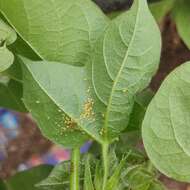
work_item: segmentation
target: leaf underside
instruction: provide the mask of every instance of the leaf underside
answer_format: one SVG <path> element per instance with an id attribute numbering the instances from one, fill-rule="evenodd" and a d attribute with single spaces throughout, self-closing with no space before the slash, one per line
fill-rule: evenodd
<path id="1" fill-rule="evenodd" d="M 143 128 L 142 132 L 144 144 L 149 157 L 151 160 L 159 170 L 168 176 L 176 179 L 182 181 L 190 182 L 190 129 L 189 131 L 190 115 L 190 62 L 187 62 L 179 67 L 168 76 L 161 86 L 158 92 L 153 99 L 148 107 L 143 124 Z"/>
<path id="2" fill-rule="evenodd" d="M 145 0 L 136 0 L 130 10 L 117 17 L 111 22 L 102 36 L 97 41 L 94 48 L 93 65 L 92 71 L 93 77 L 93 83 L 96 94 L 101 101 L 105 106 L 103 113 L 105 117 L 104 126 L 103 126 L 105 135 L 108 139 L 112 139 L 117 136 L 127 126 L 134 101 L 134 96 L 137 92 L 141 91 L 146 87 L 157 70 L 160 56 L 160 51 L 161 43 L 159 30 L 148 8 L 147 4 Z"/>

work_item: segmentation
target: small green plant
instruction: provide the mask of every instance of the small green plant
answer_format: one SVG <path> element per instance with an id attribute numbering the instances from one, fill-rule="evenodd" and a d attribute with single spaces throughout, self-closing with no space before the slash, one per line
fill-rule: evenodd
<path id="1" fill-rule="evenodd" d="M 159 29 L 148 7 L 146 0 L 135 0 L 130 10 L 112 19 L 107 16 L 90 0 L 71 0 L 67 1 L 57 0 L 42 0 L 38 1 L 24 0 L 0 0 L 0 10 L 2 14 L 0 22 L 0 70 L 0 84 L 1 106 L 23 112 L 30 112 L 44 135 L 55 143 L 71 149 L 71 160 L 60 164 L 53 168 L 49 166 L 42 166 L 17 174 L 6 181 L 1 181 L 0 186 L 4 190 L 10 189 L 15 190 L 22 188 L 26 190 L 35 190 L 39 189 L 52 190 L 116 190 L 162 190 L 166 188 L 158 181 L 159 174 L 148 159 L 144 151 L 135 146 L 141 135 L 141 126 L 147 106 L 151 100 L 143 124 L 143 138 L 148 155 L 157 168 L 168 175 L 178 180 L 189 181 L 188 166 L 181 167 L 180 163 L 189 164 L 188 153 L 189 149 L 188 130 L 188 105 L 180 99 L 188 100 L 188 63 L 176 71 L 164 82 L 163 86 L 152 100 L 153 93 L 146 89 L 151 79 L 157 70 L 159 63 L 161 47 L 161 41 Z M 94 142 L 89 153 L 80 156 L 80 148 L 88 139 Z M 170 123 L 175 121 L 175 126 Z"/>

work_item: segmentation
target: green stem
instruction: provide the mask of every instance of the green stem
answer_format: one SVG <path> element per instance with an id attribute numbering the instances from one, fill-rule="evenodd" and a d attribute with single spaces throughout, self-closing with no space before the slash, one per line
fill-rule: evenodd
<path id="1" fill-rule="evenodd" d="M 80 189 L 79 184 L 79 177 L 80 161 L 80 149 L 78 148 L 76 148 L 72 150 L 71 159 L 70 177 L 70 190 L 78 190 Z"/>
<path id="2" fill-rule="evenodd" d="M 108 153 L 109 147 L 109 143 L 104 143 L 102 146 L 102 151 L 103 163 L 104 173 L 103 182 L 103 186 L 102 190 L 106 190 L 107 180 L 108 180 L 109 168 Z"/>

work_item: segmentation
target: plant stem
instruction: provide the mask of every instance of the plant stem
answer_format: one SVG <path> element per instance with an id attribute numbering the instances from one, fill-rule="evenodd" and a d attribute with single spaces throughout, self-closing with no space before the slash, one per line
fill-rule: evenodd
<path id="1" fill-rule="evenodd" d="M 103 163 L 104 173 L 103 182 L 103 186 L 102 190 L 106 190 L 107 181 L 109 172 L 109 164 L 108 157 L 109 143 L 104 143 L 102 146 L 102 151 Z"/>
<path id="2" fill-rule="evenodd" d="M 76 148 L 72 150 L 71 159 L 70 177 L 70 190 L 78 190 L 80 189 L 79 184 L 79 177 L 80 161 L 80 148 Z"/>

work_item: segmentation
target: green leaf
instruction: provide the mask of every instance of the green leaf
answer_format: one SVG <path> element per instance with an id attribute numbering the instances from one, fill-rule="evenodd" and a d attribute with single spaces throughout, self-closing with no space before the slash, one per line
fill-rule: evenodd
<path id="1" fill-rule="evenodd" d="M 55 166 L 55 167 L 47 178 L 42 181 L 35 186 L 39 188 L 39 189 L 50 190 L 65 190 L 69 188 L 69 170 L 70 166 L 69 162 L 63 162 Z"/>
<path id="2" fill-rule="evenodd" d="M 88 155 L 86 159 L 85 167 L 84 182 L 84 190 L 94 190 L 94 186 L 93 185 L 91 172 L 90 165 L 90 157 L 92 156 Z"/>
<path id="3" fill-rule="evenodd" d="M 174 4 L 176 0 L 162 0 L 157 2 L 151 3 L 149 5 L 149 9 L 150 7 L 151 12 L 156 20 L 159 22 L 161 22 L 166 15 L 166 14 L 170 12 L 174 6 Z"/>
<path id="4" fill-rule="evenodd" d="M 16 55 L 15 57 L 14 62 L 14 64 L 10 65 L 12 66 L 8 68 L 8 69 L 1 73 L 2 76 L 7 76 L 9 78 L 19 82 L 22 83 L 22 69 L 18 59 Z"/>
<path id="5" fill-rule="evenodd" d="M 39 189 L 35 187 L 35 184 L 42 180 L 48 176 L 52 169 L 52 166 L 44 165 L 40 165 L 42 166 L 35 167 L 31 169 L 27 170 L 23 172 L 18 173 L 14 176 L 7 180 L 6 182 L 8 189 L 9 190 L 21 190 L 19 189 L 28 190 L 39 190 Z"/>
<path id="6" fill-rule="evenodd" d="M 7 46 L 4 46 L 0 47 L 0 72 L 2 72 L 9 68 L 13 63 L 14 61 L 14 55 L 5 47 Z"/>
<path id="7" fill-rule="evenodd" d="M 102 165 L 100 161 L 97 161 L 96 167 L 95 170 L 94 185 L 96 190 L 101 190 L 102 189 L 103 177 L 103 172 Z"/>
<path id="8" fill-rule="evenodd" d="M 168 176 L 176 179 L 182 181 L 190 182 L 190 132 L 189 128 L 190 108 L 190 62 L 187 62 L 179 67 L 175 70 L 167 77 L 163 83 L 155 96 L 148 107 L 143 124 L 143 128 L 142 132 L 144 144 L 149 157 L 155 166 L 162 172 Z"/>
<path id="9" fill-rule="evenodd" d="M 10 0 L 8 1 L 0 0 L 0 9 L 5 17 L 20 35 L 35 51 L 41 58 L 51 61 L 55 61 L 77 65 L 83 65 L 89 61 L 90 57 L 91 49 L 91 45 L 97 38 L 107 23 L 108 19 L 94 3 L 89 0 L 72 0 L 68 1 L 56 0 L 43 0 L 39 1 L 23 0 Z"/>
<path id="10" fill-rule="evenodd" d="M 96 102 L 91 98 L 90 87 L 87 79 L 86 68 L 73 66 L 61 63 L 41 61 L 43 62 L 32 62 L 24 58 L 20 58 L 24 62 L 23 66 L 24 98 L 24 102 L 27 108 L 36 120 L 44 135 L 56 143 L 69 147 L 77 147 L 83 144 L 87 139 L 92 138 L 99 142 L 102 142 L 102 136 L 99 134 L 102 126 L 101 121 L 102 118 L 101 113 L 96 112 Z"/>
<path id="11" fill-rule="evenodd" d="M 190 49 L 190 37 L 189 39 L 190 33 L 190 27 L 189 23 L 190 17 L 190 1 L 188 0 L 179 0 L 181 1 L 176 1 L 175 7 L 174 8 L 173 13 L 177 28 L 179 34 L 182 39 L 188 48 Z"/>
<path id="12" fill-rule="evenodd" d="M 16 54 L 21 55 L 30 59 L 35 60 L 41 60 L 40 58 L 32 49 L 20 36 L 18 36 L 16 42 L 10 45 L 10 50 Z"/>
<path id="13" fill-rule="evenodd" d="M 8 45 L 9 45 L 15 42 L 17 37 L 16 32 L 8 25 L 0 18 L 0 45 L 5 42 L 7 46 Z"/>
<path id="14" fill-rule="evenodd" d="M 135 97 L 135 101 L 133 109 L 131 114 L 130 117 L 129 123 L 126 129 L 126 132 L 138 130 L 140 130 L 142 125 L 142 121 L 143 121 L 146 110 L 147 107 L 151 100 L 153 96 L 153 92 L 149 89 L 146 89 L 146 90 L 136 95 L 138 96 Z"/>
<path id="15" fill-rule="evenodd" d="M 22 84 L 14 80 L 10 80 L 9 82 L 4 84 L 5 83 L 0 83 L 0 107 L 2 107 L 10 109 L 17 111 L 24 112 L 26 111 L 26 109 L 21 99 L 22 97 Z"/>
<path id="16" fill-rule="evenodd" d="M 14 55 L 7 49 L 6 45 L 9 45 L 16 41 L 17 36 L 14 30 L 10 27 L 0 18 L 0 72 L 2 72 L 9 68 L 13 63 L 14 59 Z"/>
<path id="17" fill-rule="evenodd" d="M 106 190 L 115 190 L 118 186 L 120 181 L 120 177 L 123 169 L 126 163 L 127 156 L 123 158 L 122 159 L 119 164 L 118 164 L 116 169 L 115 170 L 113 174 L 109 179 L 107 183 Z"/>
<path id="18" fill-rule="evenodd" d="M 103 131 L 105 137 L 110 140 L 118 136 L 119 133 L 126 128 L 133 105 L 134 101 L 134 95 L 138 92 L 142 91 L 149 83 L 152 77 L 155 73 L 158 67 L 160 55 L 161 42 L 159 30 L 148 8 L 146 0 L 135 0 L 134 4 L 130 10 L 113 20 L 107 28 L 106 31 L 97 42 L 94 49 L 93 68 L 93 82 L 96 93 L 99 99 L 104 103 L 105 107 L 103 114 L 105 115 L 105 119 Z"/>
<path id="19" fill-rule="evenodd" d="M 153 176 L 150 175 L 145 169 L 143 165 L 138 165 L 140 166 L 134 166 L 130 169 L 129 170 L 126 176 L 124 175 L 122 180 L 125 185 L 127 182 L 127 185 L 129 189 L 138 190 L 151 190 L 153 189 L 149 189 L 151 184 L 152 184 L 153 180 Z"/>

